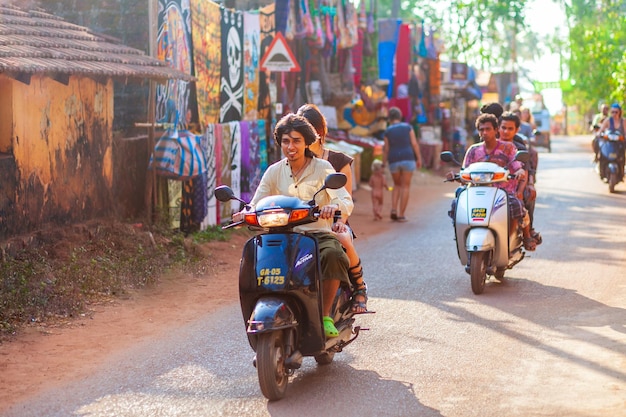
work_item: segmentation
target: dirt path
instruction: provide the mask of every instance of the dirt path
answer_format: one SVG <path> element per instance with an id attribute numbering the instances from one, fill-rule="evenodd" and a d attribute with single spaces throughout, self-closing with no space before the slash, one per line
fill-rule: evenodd
<path id="1" fill-rule="evenodd" d="M 203 276 L 197 276 L 181 274 L 161 277 L 157 286 L 132 293 L 125 299 L 118 299 L 92 306 L 90 311 L 82 317 L 53 327 L 34 325 L 27 328 L 11 342 L 0 345 L 0 412 L 9 406 L 56 385 L 86 377 L 99 367 L 108 356 L 127 348 L 140 341 L 155 338 L 172 327 L 192 321 L 224 305 L 238 302 L 237 277 L 241 249 L 245 240 L 244 236 L 235 236 L 230 242 L 211 242 L 206 244 L 206 250 L 218 260 L 216 269 Z M 360 239 L 367 239 L 387 229 L 391 220 L 373 221 L 369 191 L 366 187 L 361 187 L 354 196 L 357 203 L 350 221 Z M 415 174 L 414 183 L 422 181 L 430 176 L 423 174 Z M 390 193 L 385 196 L 385 213 L 389 213 Z M 412 204 L 417 193 L 412 191 Z"/>

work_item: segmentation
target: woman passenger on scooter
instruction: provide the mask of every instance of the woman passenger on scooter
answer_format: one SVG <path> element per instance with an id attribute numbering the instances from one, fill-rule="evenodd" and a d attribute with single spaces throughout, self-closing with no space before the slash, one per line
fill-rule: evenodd
<path id="1" fill-rule="evenodd" d="M 293 196 L 305 201 L 311 200 L 316 191 L 322 187 L 326 176 L 336 172 L 330 163 L 320 158 L 316 158 L 309 148 L 318 138 L 315 130 L 304 116 L 293 114 L 287 114 L 277 124 L 274 131 L 274 139 L 281 148 L 284 158 L 268 167 L 261 180 L 250 205 L 254 207 L 259 200 L 270 195 L 280 195 Z M 295 227 L 295 231 L 308 233 L 316 237 L 318 241 L 322 271 L 322 303 L 323 321 L 326 337 L 337 337 L 338 332 L 330 315 L 333 300 L 341 282 L 349 283 L 348 274 L 349 260 L 339 241 L 332 232 L 344 233 L 347 227 L 342 222 L 332 223 L 335 211 L 340 210 L 344 220 L 350 215 L 353 209 L 352 198 L 344 187 L 337 190 L 326 189 L 315 197 L 321 212 L 317 222 Z M 246 210 L 233 214 L 233 221 L 241 221 Z"/>
<path id="2" fill-rule="evenodd" d="M 328 132 L 328 128 L 325 118 L 316 105 L 312 104 L 305 104 L 298 109 L 297 114 L 304 116 L 311 123 L 320 138 L 309 148 L 317 157 L 329 161 L 336 171 L 345 174 L 348 180 L 345 187 L 348 192 L 352 195 L 352 187 L 353 181 L 351 165 L 354 159 L 341 152 L 337 152 L 324 147 L 325 139 Z M 352 232 L 349 228 L 345 233 L 338 233 L 337 237 L 345 249 L 350 262 L 350 266 L 348 272 L 349 278 L 354 288 L 352 310 L 355 314 L 366 313 L 368 297 L 367 294 L 367 287 L 363 279 L 363 269 L 361 265 L 361 261 L 354 245 Z"/>
<path id="3" fill-rule="evenodd" d="M 624 121 L 622 117 L 622 107 L 617 103 L 613 103 L 610 108 L 610 116 L 605 119 L 600 127 L 599 132 L 604 132 L 607 130 L 615 130 L 619 131 L 622 136 L 626 136 L 626 127 Z"/>

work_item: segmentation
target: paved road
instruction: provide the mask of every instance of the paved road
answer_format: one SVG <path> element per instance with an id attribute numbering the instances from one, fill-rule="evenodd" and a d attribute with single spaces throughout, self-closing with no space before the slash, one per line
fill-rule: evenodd
<path id="1" fill-rule="evenodd" d="M 251 366 L 252 352 L 244 335 L 238 304 L 173 330 L 164 338 L 140 344 L 102 364 L 102 370 L 87 379 L 49 390 L 7 412 L 11 416 L 252 416 L 514 416 L 626 416 L 626 185 L 620 184 L 613 195 L 592 170 L 587 137 L 555 137 L 552 153 L 541 152 L 535 227 L 543 233 L 544 245 L 507 274 L 507 280 L 489 282 L 482 296 L 471 293 L 469 278 L 457 260 L 450 221 L 445 214 L 455 186 L 432 176 L 419 175 L 409 223 L 391 224 L 389 232 L 372 239 L 357 239 L 370 287 L 370 306 L 378 314 L 361 317 L 360 323 L 370 328 L 329 366 L 319 368 L 309 357 L 291 381 L 286 399 L 270 404 L 260 394 L 255 369 Z"/>

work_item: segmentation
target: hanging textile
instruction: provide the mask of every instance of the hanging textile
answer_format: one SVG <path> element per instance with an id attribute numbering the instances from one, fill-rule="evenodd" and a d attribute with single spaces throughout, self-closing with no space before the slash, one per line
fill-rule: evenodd
<path id="1" fill-rule="evenodd" d="M 260 118 L 257 122 L 257 129 L 259 145 L 259 153 L 260 157 L 259 161 L 260 173 L 261 177 L 269 165 L 268 151 L 267 136 L 266 121 Z"/>
<path id="2" fill-rule="evenodd" d="M 276 0 L 274 4 L 275 4 L 275 31 L 280 33 L 286 34 L 287 25 L 288 17 L 290 9 L 289 5 L 291 0 Z"/>
<path id="3" fill-rule="evenodd" d="M 244 70 L 243 63 L 243 16 L 242 12 L 225 9 L 221 9 L 222 13 L 221 18 L 221 45 L 222 51 L 220 83 L 220 122 L 228 122 L 236 120 L 241 120 L 243 109 L 243 93 L 244 89 L 243 80 L 243 74 Z"/>
<path id="4" fill-rule="evenodd" d="M 187 74 L 193 74 L 192 57 L 192 51 L 189 2 L 180 0 L 159 0 L 158 26 L 157 37 L 157 56 L 159 60 L 166 62 L 168 66 L 179 70 Z M 156 89 L 156 119 L 160 122 L 172 123 L 176 117 L 176 112 L 184 118 L 187 114 L 190 91 L 189 83 L 181 80 L 169 80 L 165 85 L 159 84 Z"/>
<path id="5" fill-rule="evenodd" d="M 203 128 L 209 124 L 219 122 L 220 100 L 221 46 L 221 26 L 220 22 L 221 16 L 220 6 L 214 2 L 202 0 L 191 0 L 192 20 L 192 33 L 194 41 L 193 53 L 195 68 L 197 100 L 200 124 Z"/>
<path id="6" fill-rule="evenodd" d="M 378 24 L 379 31 L 378 38 L 379 39 L 378 46 L 379 71 L 381 79 L 389 80 L 389 87 L 387 93 L 389 97 L 393 97 L 394 89 L 393 80 L 394 60 L 398 39 L 398 34 L 401 22 L 401 19 L 379 19 Z"/>
<path id="7" fill-rule="evenodd" d="M 219 158 L 221 147 L 221 125 L 217 124 L 209 124 L 206 128 L 201 142 L 207 159 L 207 171 L 205 176 L 206 194 L 207 198 L 206 209 L 206 216 L 201 221 L 201 230 L 205 230 L 207 227 L 218 224 L 217 209 L 217 201 L 214 195 L 214 191 L 218 183 L 218 172 L 217 168 L 221 166 L 221 162 Z"/>
<path id="8" fill-rule="evenodd" d="M 376 15 L 375 2 L 374 0 L 370 0 L 369 9 L 366 14 L 366 28 L 364 32 L 363 47 L 362 73 L 361 77 L 364 85 L 371 85 L 380 78 L 378 62 L 378 31 L 374 16 Z M 363 4 L 366 0 L 362 0 Z"/>
<path id="9" fill-rule="evenodd" d="M 259 76 L 260 54 L 260 18 L 258 13 L 244 12 L 244 28 L 243 32 L 244 36 L 243 46 L 244 68 L 244 120 L 256 120 L 258 111 Z"/>
<path id="10" fill-rule="evenodd" d="M 250 161 L 255 158 L 252 153 L 256 151 L 255 147 L 251 147 L 250 138 L 250 121 L 242 121 L 239 126 L 240 132 L 240 163 L 241 167 L 240 172 L 240 197 L 245 201 L 250 201 L 254 192 L 250 189 L 250 180 L 251 174 L 254 169 Z"/>
<path id="11" fill-rule="evenodd" d="M 275 15 L 275 4 L 273 3 L 260 9 L 259 13 L 260 23 L 260 53 L 259 55 L 262 59 L 274 37 L 275 29 L 274 19 Z M 268 71 L 260 71 L 259 76 L 258 102 L 257 109 L 259 119 L 267 119 L 271 113 L 271 104 L 269 88 L 270 72 Z"/>

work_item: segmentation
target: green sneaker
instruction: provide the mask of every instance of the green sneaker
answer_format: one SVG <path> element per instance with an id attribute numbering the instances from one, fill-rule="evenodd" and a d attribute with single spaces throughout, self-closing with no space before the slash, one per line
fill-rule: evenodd
<path id="1" fill-rule="evenodd" d="M 340 334 L 339 333 L 334 324 L 334 320 L 329 316 L 325 316 L 324 315 L 323 320 L 325 335 L 328 338 L 332 338 L 336 337 Z"/>

